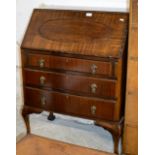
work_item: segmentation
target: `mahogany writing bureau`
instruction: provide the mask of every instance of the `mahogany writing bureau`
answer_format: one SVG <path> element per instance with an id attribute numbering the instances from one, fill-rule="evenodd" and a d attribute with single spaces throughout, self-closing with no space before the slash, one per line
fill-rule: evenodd
<path id="1" fill-rule="evenodd" d="M 28 115 L 32 113 L 39 113 L 45 110 L 50 112 L 48 119 L 54 120 L 53 112 L 95 120 L 95 124 L 103 127 L 112 133 L 115 148 L 114 152 L 118 153 L 118 142 L 122 132 L 123 116 L 125 87 L 126 61 L 126 48 L 128 24 L 128 14 L 124 13 L 95 12 L 77 11 L 63 11 L 57 10 L 35 9 L 33 12 L 29 25 L 24 37 L 21 48 L 22 60 L 23 81 L 24 97 L 24 105 L 22 113 L 27 126 L 27 131 L 30 132 L 30 128 L 29 124 Z"/>

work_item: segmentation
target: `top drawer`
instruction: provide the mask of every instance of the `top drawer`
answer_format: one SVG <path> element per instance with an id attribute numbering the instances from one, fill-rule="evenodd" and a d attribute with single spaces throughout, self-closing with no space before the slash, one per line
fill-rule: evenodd
<path id="1" fill-rule="evenodd" d="M 106 62 L 100 61 L 88 60 L 76 58 L 67 57 L 50 55 L 34 54 L 29 54 L 28 53 L 27 62 L 26 66 L 33 67 L 45 68 L 50 69 L 60 70 L 64 70 L 78 72 L 88 73 L 93 75 L 98 74 L 109 77 L 113 76 L 112 75 L 112 63 L 110 62 Z"/>

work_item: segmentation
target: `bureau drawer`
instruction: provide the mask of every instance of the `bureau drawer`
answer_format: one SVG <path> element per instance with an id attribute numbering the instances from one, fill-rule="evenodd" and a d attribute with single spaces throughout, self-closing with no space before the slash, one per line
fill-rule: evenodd
<path id="1" fill-rule="evenodd" d="M 98 74 L 103 75 L 108 77 L 112 77 L 112 64 L 111 62 L 107 62 L 88 60 L 75 58 L 58 56 L 50 55 L 32 54 L 28 54 L 27 65 L 29 66 L 42 68 L 46 68 L 60 70 L 74 71 L 77 72 L 89 73 L 93 75 Z"/>
<path id="2" fill-rule="evenodd" d="M 25 104 L 34 107 L 41 108 L 45 110 L 51 110 L 58 113 L 69 114 L 76 116 L 87 117 L 85 118 L 96 119 L 100 119 L 113 120 L 114 107 L 115 103 L 115 102 L 109 100 L 105 100 L 101 99 L 84 97 L 72 95 L 50 91 L 45 91 L 38 89 L 29 88 L 25 88 Z"/>
<path id="3" fill-rule="evenodd" d="M 116 81 L 114 80 L 108 80 L 100 78 L 98 78 L 83 76 L 67 74 L 62 73 L 38 71 L 26 70 L 24 71 L 25 75 L 25 81 L 26 85 L 35 86 L 41 87 L 45 89 L 58 89 L 64 91 L 68 91 L 72 93 L 77 93 L 85 95 L 100 97 L 108 98 L 112 99 L 116 99 L 115 93 L 116 91 Z"/>
<path id="4" fill-rule="evenodd" d="M 29 54 L 28 53 L 27 58 L 26 66 L 38 67 L 43 68 L 50 68 L 50 56 L 48 55 L 34 54 Z"/>
<path id="5" fill-rule="evenodd" d="M 25 104 L 36 108 L 40 108 L 46 110 L 53 110 L 53 102 L 51 102 L 52 100 L 52 94 L 48 91 L 42 91 L 38 89 L 36 89 L 24 88 L 24 92 Z"/>

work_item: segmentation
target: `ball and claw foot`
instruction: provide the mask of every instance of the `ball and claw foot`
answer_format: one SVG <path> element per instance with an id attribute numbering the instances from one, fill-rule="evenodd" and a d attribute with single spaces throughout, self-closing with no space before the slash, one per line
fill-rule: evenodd
<path id="1" fill-rule="evenodd" d="M 54 113 L 50 113 L 47 119 L 51 121 L 55 120 L 56 117 L 52 114 Z"/>

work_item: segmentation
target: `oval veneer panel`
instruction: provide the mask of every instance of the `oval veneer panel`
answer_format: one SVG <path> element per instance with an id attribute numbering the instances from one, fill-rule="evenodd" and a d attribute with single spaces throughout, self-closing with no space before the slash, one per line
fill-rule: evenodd
<path id="1" fill-rule="evenodd" d="M 102 37 L 106 37 L 107 33 L 109 36 L 111 32 L 112 34 L 113 29 L 109 26 L 102 23 L 94 22 L 88 20 L 82 19 L 58 19 L 56 20 L 49 20 L 42 24 L 39 30 L 41 36 L 47 39 L 55 41 L 60 41 L 60 39 L 64 42 L 74 42 L 93 41 L 97 41 L 101 39 L 105 39 Z M 61 27 L 59 26 L 57 25 L 61 25 Z M 63 39 L 62 37 L 63 35 Z"/>

